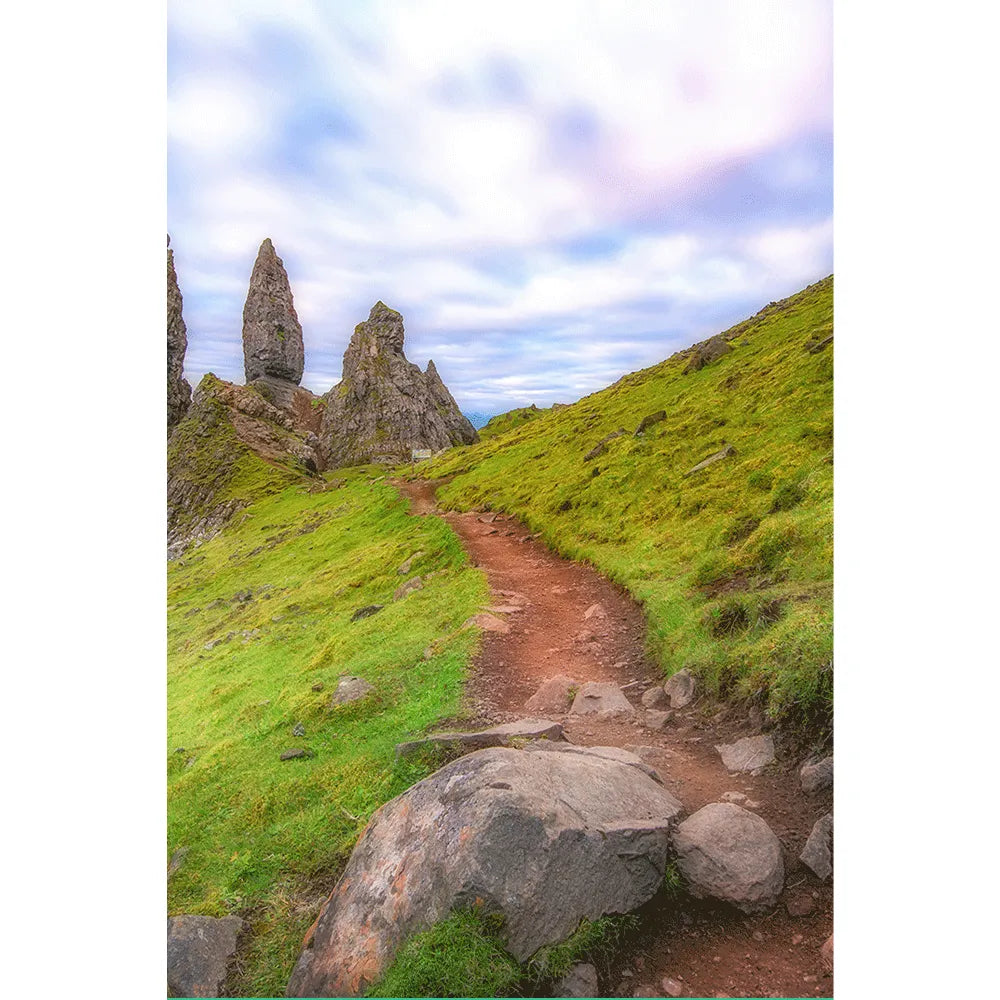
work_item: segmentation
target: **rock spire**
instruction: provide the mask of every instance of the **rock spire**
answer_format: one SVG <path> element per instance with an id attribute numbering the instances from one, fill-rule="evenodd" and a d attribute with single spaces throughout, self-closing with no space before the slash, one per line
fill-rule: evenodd
<path id="1" fill-rule="evenodd" d="M 329 466 L 355 465 L 375 461 L 404 461 L 410 459 L 411 449 L 438 450 L 479 440 L 477 432 L 462 414 L 431 361 L 425 374 L 403 354 L 404 327 L 402 315 L 379 301 L 372 307 L 368 320 L 357 325 L 344 356 L 342 381 L 324 397 L 326 408 L 319 437 Z"/>
<path id="2" fill-rule="evenodd" d="M 268 376 L 298 385 L 302 377 L 304 365 L 304 351 L 302 331 L 295 309 L 287 273 L 270 239 L 266 238 L 261 244 L 253 269 L 243 315 L 243 340 L 246 382 Z"/>
<path id="3" fill-rule="evenodd" d="M 191 398 L 191 386 L 182 376 L 187 343 L 185 323 L 182 314 L 183 300 L 178 284 L 174 266 L 173 251 L 169 246 L 168 235 L 167 264 L 167 430 L 168 436 L 187 411 Z"/>

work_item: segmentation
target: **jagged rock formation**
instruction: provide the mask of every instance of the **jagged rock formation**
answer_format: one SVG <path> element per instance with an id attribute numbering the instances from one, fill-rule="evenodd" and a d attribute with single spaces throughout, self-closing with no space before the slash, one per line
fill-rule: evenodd
<path id="1" fill-rule="evenodd" d="M 373 306 L 368 320 L 357 326 L 344 356 L 343 380 L 326 394 L 320 438 L 328 466 L 356 465 L 376 461 L 402 461 L 410 459 L 411 449 L 440 450 L 455 445 L 477 442 L 478 434 L 461 412 L 430 361 L 426 374 L 407 360 L 403 352 L 404 329 L 402 315 L 379 301 Z"/>
<path id="2" fill-rule="evenodd" d="M 266 376 L 298 385 L 302 377 L 304 366 L 304 351 L 302 331 L 295 309 L 287 273 L 270 239 L 266 238 L 261 244 L 253 269 L 243 315 L 243 342 L 246 380 L 249 385 L 253 380 Z"/>
<path id="3" fill-rule="evenodd" d="M 220 531 L 236 512 L 260 497 L 312 476 L 322 465 L 317 436 L 301 426 L 289 414 L 272 405 L 254 386 L 236 386 L 208 374 L 199 383 L 186 416 L 177 426 L 168 443 L 168 557 L 178 557 L 192 544 L 212 537 Z"/>
<path id="4" fill-rule="evenodd" d="M 183 301 L 178 284 L 168 237 L 167 262 L 167 428 L 168 436 L 187 411 L 191 398 L 191 386 L 183 377 L 183 367 L 187 343 L 186 328 L 182 314 Z"/>

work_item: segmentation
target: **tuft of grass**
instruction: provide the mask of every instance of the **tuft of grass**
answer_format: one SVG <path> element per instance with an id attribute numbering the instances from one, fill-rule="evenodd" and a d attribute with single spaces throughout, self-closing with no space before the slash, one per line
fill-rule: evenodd
<path id="1" fill-rule="evenodd" d="M 502 936 L 502 917 L 485 916 L 473 910 L 457 911 L 426 931 L 411 937 L 399 950 L 380 982 L 366 992 L 367 997 L 499 997 L 513 994 L 521 978 L 521 969 L 517 962 L 505 949 Z"/>
<path id="2" fill-rule="evenodd" d="M 668 675 L 687 665 L 711 694 L 758 699 L 775 719 L 789 724 L 808 717 L 826 726 L 832 718 L 832 686 L 828 682 L 832 651 L 832 352 L 805 352 L 801 345 L 818 331 L 833 330 L 833 276 L 769 307 L 725 333 L 733 350 L 698 371 L 684 374 L 688 356 L 677 355 L 564 408 L 536 412 L 529 420 L 487 436 L 478 444 L 450 452 L 420 467 L 421 476 L 444 479 L 437 502 L 458 511 L 482 507 L 514 513 L 561 555 L 591 564 L 631 592 L 644 606 L 649 624 L 647 646 Z M 745 627 L 719 627 L 715 613 L 720 597 L 736 591 L 754 596 Z M 645 415 L 661 410 L 667 415 L 638 438 L 628 435 L 611 440 L 602 456 L 585 464 L 583 456 L 614 429 L 636 427 Z M 691 475 L 684 473 L 729 444 L 735 453 Z M 757 613 L 770 600 L 771 612 Z"/>
<path id="3" fill-rule="evenodd" d="M 442 719 L 460 714 L 463 679 L 479 634 L 460 625 L 486 602 L 488 591 L 482 572 L 470 566 L 459 540 L 443 520 L 408 516 L 408 504 L 388 483 L 371 481 L 372 469 L 341 471 L 323 492 L 292 485 L 249 506 L 219 535 L 168 568 L 168 858 L 180 847 L 189 849 L 183 863 L 168 881 L 168 913 L 241 914 L 252 923 L 252 947 L 230 989 L 241 995 L 281 996 L 307 928 L 373 810 L 433 769 L 433 763 L 396 762 L 394 747 Z M 401 602 L 392 601 L 401 562 L 421 549 L 425 587 Z M 360 675 L 376 687 L 372 697 L 331 708 L 330 697 L 341 674 Z M 353 610 L 375 602 L 386 606 L 378 614 L 352 623 Z M 313 757 L 279 761 L 280 752 L 297 746 L 312 752 Z M 291 734 L 298 722 L 306 728 L 303 738 Z M 435 655 L 424 661 L 423 651 L 432 644 Z"/>
<path id="4" fill-rule="evenodd" d="M 565 941 L 542 949 L 531 958 L 526 966 L 526 976 L 533 985 L 540 985 L 558 979 L 567 974 L 574 964 L 583 961 L 601 964 L 613 957 L 625 937 L 636 930 L 640 920 L 632 914 L 604 916 L 592 921 L 583 920 L 577 930 Z"/>

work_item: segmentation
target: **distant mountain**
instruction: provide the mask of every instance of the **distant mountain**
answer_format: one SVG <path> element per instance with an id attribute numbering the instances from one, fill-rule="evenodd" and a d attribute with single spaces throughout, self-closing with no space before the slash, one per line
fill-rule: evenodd
<path id="1" fill-rule="evenodd" d="M 494 412 L 485 413 L 487 412 L 470 411 L 463 413 L 472 424 L 478 431 L 489 422 L 496 413 Z"/>

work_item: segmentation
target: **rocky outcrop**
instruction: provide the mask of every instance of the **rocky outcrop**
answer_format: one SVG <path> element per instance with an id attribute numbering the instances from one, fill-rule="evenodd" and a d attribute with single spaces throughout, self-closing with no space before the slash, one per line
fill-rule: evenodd
<path id="1" fill-rule="evenodd" d="M 167 427 L 168 437 L 187 411 L 191 401 L 191 386 L 182 376 L 187 343 L 186 328 L 182 313 L 183 300 L 178 284 L 168 237 L 167 262 Z"/>
<path id="2" fill-rule="evenodd" d="M 679 825 L 673 839 L 679 868 L 692 895 L 698 898 L 710 897 L 730 903 L 746 913 L 758 912 L 774 905 L 783 888 L 784 868 L 780 842 L 764 820 L 739 806 L 729 803 L 712 803 L 699 810 Z"/>
<path id="3" fill-rule="evenodd" d="M 503 915 L 506 947 L 521 962 L 544 946 L 563 941 L 575 931 L 582 920 L 631 911 L 653 897 L 661 885 L 668 857 L 670 834 L 682 806 L 663 787 L 633 767 L 600 756 L 494 748 L 457 759 L 382 807 L 371 819 L 320 916 L 295 967 L 287 989 L 288 996 L 360 996 L 378 980 L 405 939 L 441 921 L 456 909 L 473 906 Z"/>
<path id="4" fill-rule="evenodd" d="M 218 918 L 200 915 L 183 915 L 167 919 L 167 984 L 172 996 L 185 997 L 217 997 L 225 980 L 228 968 L 236 952 L 238 937 L 245 927 L 243 919 L 233 916 Z"/>
<path id="5" fill-rule="evenodd" d="M 373 306 L 368 320 L 356 327 L 344 357 L 342 380 L 324 398 L 325 407 L 320 435 L 326 461 L 330 467 L 363 464 L 375 461 L 409 461 L 412 449 L 440 450 L 456 445 L 477 442 L 478 433 L 461 413 L 431 362 L 426 373 L 407 360 L 403 352 L 404 329 L 402 316 L 380 301 Z"/>
<path id="6" fill-rule="evenodd" d="M 262 242 L 253 268 L 243 314 L 243 343 L 246 381 L 250 383 L 255 379 L 267 376 L 297 385 L 301 382 L 304 366 L 304 349 L 302 331 L 294 306 L 288 277 L 271 241 L 268 237 Z"/>
<path id="7" fill-rule="evenodd" d="M 191 544 L 211 538 L 241 509 L 257 499 L 313 475 L 321 465 L 317 437 L 296 431 L 293 418 L 272 405 L 251 387 L 233 385 L 208 374 L 199 383 L 186 416 L 176 426 L 168 444 L 168 557 L 179 557 Z"/>
<path id="8" fill-rule="evenodd" d="M 397 744 L 396 749 L 397 756 L 408 757 L 430 749 L 438 749 L 455 755 L 459 755 L 492 747 L 511 746 L 521 741 L 530 740 L 563 741 L 563 728 L 560 724 L 544 719 L 522 719 L 484 730 L 471 732 L 457 732 L 436 734 L 420 740 Z"/>

